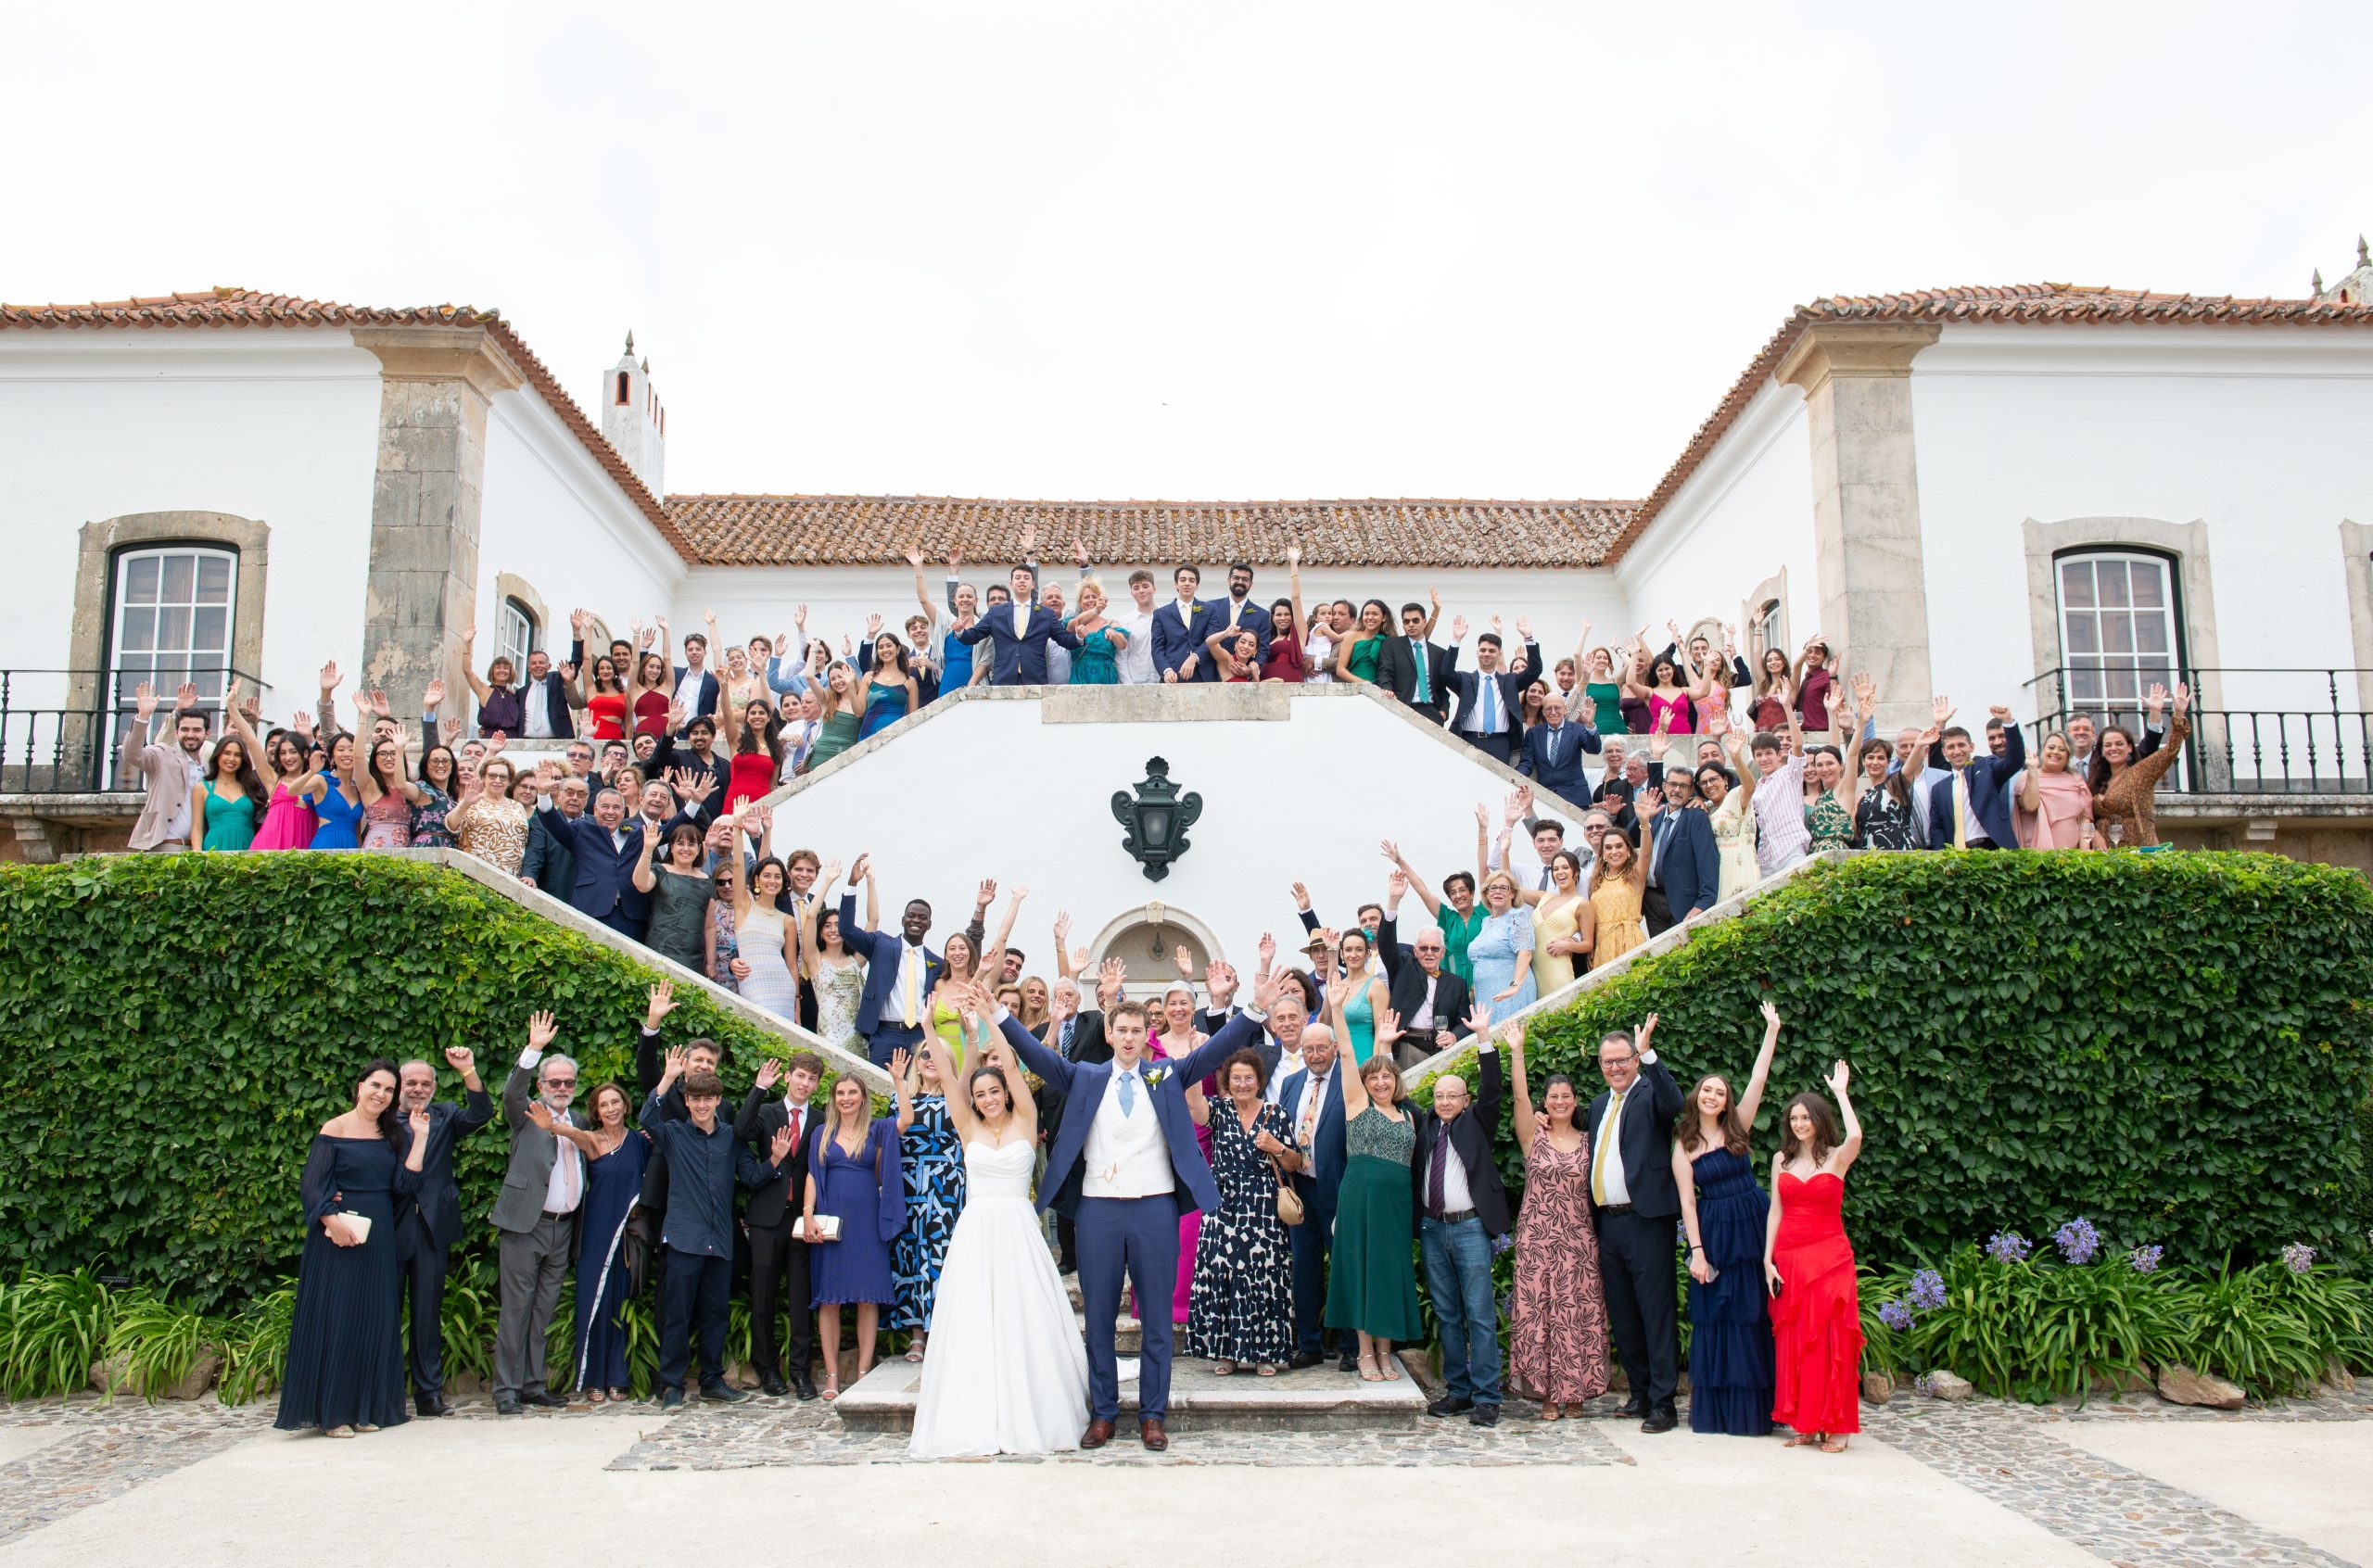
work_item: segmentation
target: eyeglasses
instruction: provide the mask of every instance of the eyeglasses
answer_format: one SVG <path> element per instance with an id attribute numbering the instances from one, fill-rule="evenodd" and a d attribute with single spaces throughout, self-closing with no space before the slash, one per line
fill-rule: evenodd
<path id="1" fill-rule="evenodd" d="M 574 1088 L 578 1081 L 573 1077 L 566 1078 L 552 1077 L 544 1081 L 547 1087 L 553 1088 Z"/>

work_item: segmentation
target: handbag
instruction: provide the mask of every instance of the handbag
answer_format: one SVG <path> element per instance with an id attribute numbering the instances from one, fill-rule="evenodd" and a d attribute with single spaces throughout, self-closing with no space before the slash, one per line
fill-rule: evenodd
<path id="1" fill-rule="evenodd" d="M 1300 1225 L 1304 1220 L 1306 1213 L 1304 1203 L 1293 1187 L 1289 1178 L 1273 1157 L 1269 1161 L 1277 1177 L 1276 1210 L 1281 1222 L 1288 1227 Z"/>

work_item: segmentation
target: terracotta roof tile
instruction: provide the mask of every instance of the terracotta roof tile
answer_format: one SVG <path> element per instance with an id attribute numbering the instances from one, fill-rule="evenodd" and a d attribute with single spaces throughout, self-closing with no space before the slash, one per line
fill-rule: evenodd
<path id="1" fill-rule="evenodd" d="M 550 371 L 497 311 L 453 305 L 400 308 L 361 307 L 226 287 L 201 292 L 82 304 L 0 305 L 0 329 L 69 329 L 91 327 L 212 328 L 260 326 L 481 326 L 499 341 L 529 384 L 679 554 L 690 558 L 693 551 L 666 512 L 568 395 Z"/>
<path id="2" fill-rule="evenodd" d="M 1947 288 L 1875 296 L 1826 297 L 1796 309 L 1740 376 L 1604 553 L 1603 564 L 1613 565 L 1643 533 L 1747 406 L 1805 331 L 1816 324 L 1854 322 L 2055 323 L 2060 324 L 2303 324 L 2373 325 L 2373 306 L 2313 300 L 2192 296 L 2049 283 L 2034 285 Z"/>
<path id="3" fill-rule="evenodd" d="M 1282 565 L 1288 542 L 1301 544 L 1304 562 L 1314 566 L 1579 568 L 1596 564 L 1631 516 L 1631 502 L 1399 499 L 1229 502 L 1014 500 L 892 496 L 676 495 L 667 508 L 704 563 L 854 565 L 901 563 L 919 536 L 927 560 L 945 561 L 952 548 L 983 564 L 1008 562 L 1022 527 L 1035 525 L 1043 560 L 1068 560 L 1075 534 L 1099 562 L 1215 563 L 1239 560 L 1258 565 Z"/>

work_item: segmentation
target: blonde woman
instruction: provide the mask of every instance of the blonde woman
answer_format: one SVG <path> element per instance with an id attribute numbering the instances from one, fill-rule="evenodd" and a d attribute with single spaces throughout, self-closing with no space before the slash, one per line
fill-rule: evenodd
<path id="1" fill-rule="evenodd" d="M 1118 685 L 1117 658 L 1129 645 L 1128 632 L 1108 617 L 1109 598 L 1099 579 L 1090 576 L 1078 585 L 1078 607 L 1070 627 L 1080 639 L 1080 647 L 1071 655 L 1070 684 Z"/>
<path id="2" fill-rule="evenodd" d="M 510 798 L 517 769 L 507 757 L 490 756 L 482 763 L 476 775 L 462 779 L 460 801 L 447 816 L 447 824 L 460 848 L 514 877 L 519 874 L 527 845 L 528 809 Z"/>
<path id="3" fill-rule="evenodd" d="M 1486 917 L 1466 949 L 1472 970 L 1472 991 L 1478 1005 L 1488 1010 L 1491 1022 L 1500 1022 L 1532 1003 L 1538 995 L 1534 974 L 1534 936 L 1530 912 L 1522 907 L 1514 879 L 1504 869 L 1490 872 L 1481 890 Z M 1376 1033 L 1380 1056 L 1384 1031 L 1379 1021 Z M 1339 1026 L 1338 1040 L 1347 1038 Z"/>
<path id="4" fill-rule="evenodd" d="M 1537 993 L 1544 997 L 1572 982 L 1578 974 L 1588 968 L 1595 934 L 1594 912 L 1584 885 L 1580 859 L 1572 851 L 1560 849 L 1551 859 L 1552 890 L 1539 896 L 1531 913 L 1534 938 L 1533 978 Z"/>
<path id="5" fill-rule="evenodd" d="M 1595 942 L 1592 967 L 1601 967 L 1643 944 L 1647 939 L 1642 914 L 1645 887 L 1645 870 L 1654 831 L 1653 817 L 1641 816 L 1642 847 L 1636 853 L 1621 831 L 1611 827 L 1600 840 L 1598 860 L 1592 872 L 1590 898 L 1593 911 Z"/>

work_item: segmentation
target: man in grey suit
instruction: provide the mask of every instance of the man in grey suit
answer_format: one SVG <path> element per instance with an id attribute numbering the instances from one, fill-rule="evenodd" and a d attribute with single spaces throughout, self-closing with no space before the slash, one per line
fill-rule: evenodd
<path id="1" fill-rule="evenodd" d="M 499 1233 L 500 1311 L 494 1372 L 496 1413 L 514 1416 L 527 1405 L 558 1409 L 568 1402 L 546 1388 L 545 1342 L 570 1254 L 586 1182 L 583 1156 L 549 1128 L 549 1123 L 576 1124 L 568 1112 L 579 1077 L 576 1062 L 563 1055 L 543 1056 L 557 1031 L 552 1014 L 540 1010 L 529 1019 L 529 1043 L 506 1081 L 501 1105 L 511 1137 L 507 1176 L 489 1216 Z M 539 1127 L 530 1115 L 531 1098 L 541 1106 L 548 1125 Z"/>

